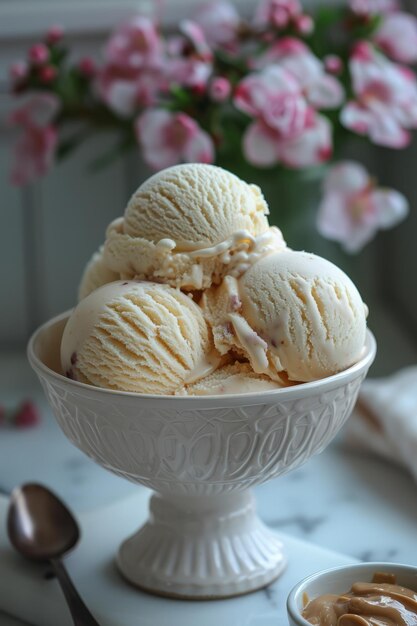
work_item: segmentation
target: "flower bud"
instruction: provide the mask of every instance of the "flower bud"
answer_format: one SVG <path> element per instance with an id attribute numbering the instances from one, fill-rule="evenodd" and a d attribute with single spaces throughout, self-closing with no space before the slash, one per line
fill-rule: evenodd
<path id="1" fill-rule="evenodd" d="M 48 66 L 44 66 L 40 68 L 39 73 L 39 78 L 43 84 L 48 84 L 52 82 L 56 79 L 57 75 L 57 71 L 55 67 L 50 65 Z"/>
<path id="2" fill-rule="evenodd" d="M 28 56 L 30 61 L 35 65 L 43 65 L 48 61 L 49 57 L 49 51 L 46 45 L 42 43 L 37 43 L 32 46 L 29 50 Z"/>
<path id="3" fill-rule="evenodd" d="M 215 102 L 219 103 L 224 101 L 230 96 L 231 90 L 231 86 L 230 82 L 227 78 L 223 77 L 214 77 L 210 84 L 209 91 L 210 98 Z"/>
<path id="4" fill-rule="evenodd" d="M 314 29 L 314 22 L 311 16 L 304 14 L 300 14 L 294 18 L 295 26 L 298 32 L 303 35 L 308 35 L 312 33 Z"/>
<path id="5" fill-rule="evenodd" d="M 336 75 L 340 74 L 343 68 L 343 64 L 342 60 L 339 56 L 335 55 L 327 55 L 324 59 L 324 64 L 325 68 L 328 73 Z"/>
<path id="6" fill-rule="evenodd" d="M 78 66 L 78 68 L 81 74 L 82 74 L 86 77 L 93 77 L 96 73 L 97 69 L 94 60 L 89 57 L 84 57 L 79 61 Z"/>
<path id="7" fill-rule="evenodd" d="M 57 43 L 62 39 L 64 34 L 64 28 L 58 25 L 54 25 L 49 29 L 48 30 L 46 36 L 46 40 L 48 44 L 53 45 Z"/>

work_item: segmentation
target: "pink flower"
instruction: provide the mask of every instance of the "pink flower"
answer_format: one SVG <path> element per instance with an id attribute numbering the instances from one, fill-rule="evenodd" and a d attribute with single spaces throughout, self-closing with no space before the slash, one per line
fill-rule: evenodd
<path id="1" fill-rule="evenodd" d="M 356 100 L 348 102 L 341 112 L 341 121 L 343 125 L 359 134 L 367 135 L 375 144 L 387 146 L 393 148 L 403 148 L 410 142 L 410 132 L 406 129 L 417 128 L 417 82 L 415 76 L 409 69 L 391 62 L 378 52 L 367 42 L 361 42 L 356 47 L 350 59 L 349 66 L 352 78 L 353 89 L 356 96 Z"/>
<path id="2" fill-rule="evenodd" d="M 306 98 L 312 106 L 319 109 L 336 108 L 344 101 L 344 91 L 342 85 L 335 77 L 326 73 L 323 64 L 310 50 L 306 44 L 299 40 L 291 37 L 283 37 L 258 59 L 258 66 L 264 66 L 269 64 L 276 63 L 283 67 L 297 80 L 303 91 Z"/>
<path id="3" fill-rule="evenodd" d="M 45 63 L 49 60 L 50 53 L 46 45 L 42 43 L 37 43 L 32 46 L 29 50 L 28 55 L 29 60 L 35 65 L 41 65 Z"/>
<path id="4" fill-rule="evenodd" d="M 223 102 L 228 99 L 231 93 L 231 86 L 230 82 L 227 78 L 218 76 L 213 78 L 211 82 L 209 91 L 211 99 L 215 102 Z"/>
<path id="5" fill-rule="evenodd" d="M 305 100 L 298 82 L 287 70 L 279 66 L 270 66 L 261 72 L 250 75 L 239 83 L 235 91 L 234 102 L 235 106 L 255 119 L 246 130 L 243 140 L 243 150 L 248 161 L 258 166 L 268 166 L 280 161 L 291 167 L 305 167 L 319 163 L 328 159 L 332 152 L 330 124 L 321 116 L 317 115 Z"/>
<path id="6" fill-rule="evenodd" d="M 159 92 L 163 89 L 164 81 L 160 71 L 144 70 L 138 73 L 128 70 L 122 73 L 117 67 L 107 66 L 99 74 L 97 78 L 97 88 L 100 95 L 104 101 L 114 112 L 123 117 L 128 117 L 132 115 L 142 106 L 150 106 L 156 103 Z"/>
<path id="7" fill-rule="evenodd" d="M 262 0 L 256 11 L 254 19 L 255 24 L 262 27 L 272 26 L 281 29 L 287 27 L 293 19 L 302 14 L 301 4 L 300 4 L 299 0 Z"/>
<path id="8" fill-rule="evenodd" d="M 216 2 L 209 2 L 199 7 L 197 11 L 193 15 L 193 19 L 203 30 L 208 44 L 214 47 L 230 47 L 235 43 L 240 23 L 240 17 L 234 5 L 228 2 L 218 1 Z"/>
<path id="9" fill-rule="evenodd" d="M 332 154 L 331 126 L 327 119 L 313 112 L 308 125 L 299 134 L 292 137 L 283 137 L 260 120 L 253 122 L 246 131 L 243 140 L 243 148 L 246 159 L 255 166 L 262 167 L 270 166 L 280 162 L 289 167 L 297 169 L 313 166 L 329 160 Z"/>
<path id="10" fill-rule="evenodd" d="M 213 143 L 208 133 L 202 130 L 195 120 L 183 113 L 172 113 L 162 109 L 151 109 L 146 111 L 136 120 L 135 127 L 137 138 L 142 147 L 145 161 L 155 170 L 163 169 L 181 162 L 194 162 L 211 163 L 214 159 L 214 150 Z"/>
<path id="11" fill-rule="evenodd" d="M 323 236 L 341 243 L 346 251 L 353 253 L 359 251 L 365 244 L 371 240 L 377 230 L 390 228 L 405 218 L 408 212 L 408 203 L 405 197 L 395 190 L 376 188 L 373 180 L 363 166 L 358 163 L 347 161 L 338 164 L 332 168 L 326 178 L 324 185 L 324 195 L 318 212 L 317 223 L 318 230 Z"/>
<path id="12" fill-rule="evenodd" d="M 295 78 L 286 70 L 278 66 L 269 66 L 261 72 L 250 74 L 239 83 L 235 91 L 234 100 L 235 106 L 252 117 L 259 118 L 269 127 L 283 136 L 294 136 L 305 128 L 309 114 L 309 107 Z"/>
<path id="13" fill-rule="evenodd" d="M 377 14 L 384 14 L 392 12 L 398 10 L 399 6 L 398 0 L 350 0 L 349 3 L 350 9 L 355 13 L 362 16 L 365 16 Z"/>
<path id="14" fill-rule="evenodd" d="M 402 63 L 413 63 L 417 61 L 417 18 L 406 13 L 396 12 L 385 16 L 381 25 L 378 29 L 374 36 L 375 41 L 386 53 L 389 56 L 396 61 Z"/>
<path id="15" fill-rule="evenodd" d="M 105 51 L 106 65 L 97 73 L 96 87 L 101 97 L 111 109 L 122 116 L 129 116 L 135 113 L 140 106 L 148 106 L 156 103 L 158 91 L 162 89 L 164 66 L 164 53 L 162 41 L 153 22 L 146 17 L 139 16 L 132 19 L 127 23 L 121 26 L 109 40 Z"/>
<path id="16" fill-rule="evenodd" d="M 108 64 L 136 71 L 142 68 L 153 68 L 160 67 L 163 61 L 163 51 L 162 42 L 155 25 L 149 18 L 141 16 L 136 16 L 116 30 L 107 44 L 105 51 L 105 58 Z"/>
<path id="17" fill-rule="evenodd" d="M 14 161 L 11 172 L 11 179 L 12 183 L 19 186 L 27 184 L 46 174 L 53 162 L 57 139 L 57 131 L 51 123 L 59 108 L 59 102 L 57 98 L 49 94 L 40 93 L 31 97 L 24 105 L 13 112 L 9 121 L 14 125 L 20 126 L 22 131 L 16 142 L 14 152 Z"/>

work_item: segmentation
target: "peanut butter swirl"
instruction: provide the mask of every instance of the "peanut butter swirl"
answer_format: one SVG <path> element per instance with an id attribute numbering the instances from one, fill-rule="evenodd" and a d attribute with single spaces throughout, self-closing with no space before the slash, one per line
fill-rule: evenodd
<path id="1" fill-rule="evenodd" d="M 350 591 L 339 595 L 331 594 L 322 595 L 307 603 L 301 615 L 314 626 L 417 626 L 417 592 L 395 584 L 396 580 L 394 574 L 380 573 L 375 573 L 372 582 L 358 582 L 353 584 Z"/>

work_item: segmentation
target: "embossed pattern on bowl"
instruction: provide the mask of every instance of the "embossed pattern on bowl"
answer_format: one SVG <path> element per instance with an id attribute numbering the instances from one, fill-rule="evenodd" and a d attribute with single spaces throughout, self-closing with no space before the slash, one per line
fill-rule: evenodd
<path id="1" fill-rule="evenodd" d="M 375 355 L 375 340 L 368 330 L 365 355 L 359 363 L 337 375 L 318 381 L 275 391 L 239 395 L 203 397 L 177 397 L 141 395 L 100 389 L 67 379 L 59 373 L 59 340 L 67 317 L 65 313 L 41 327 L 32 338 L 28 350 L 29 358 L 40 379 L 57 420 L 67 437 L 90 457 L 112 472 L 160 492 L 195 495 L 212 495 L 245 489 L 290 471 L 327 446 L 348 417 L 356 400 L 360 385 Z"/>

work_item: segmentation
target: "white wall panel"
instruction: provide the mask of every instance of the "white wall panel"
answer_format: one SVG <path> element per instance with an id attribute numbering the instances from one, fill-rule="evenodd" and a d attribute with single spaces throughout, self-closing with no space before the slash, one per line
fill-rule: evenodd
<path id="1" fill-rule="evenodd" d="M 111 140 L 105 137 L 99 137 L 78 150 L 69 160 L 59 165 L 42 185 L 42 200 L 40 217 L 43 240 L 43 275 L 45 299 L 42 314 L 45 319 L 72 306 L 75 302 L 77 289 L 80 277 L 86 262 L 103 241 L 106 227 L 111 220 L 122 214 L 129 194 L 126 178 L 126 169 L 124 160 L 119 158 L 115 163 L 98 172 L 93 172 L 89 169 L 92 161 L 111 145 Z"/>
<path id="2" fill-rule="evenodd" d="M 27 207 L 22 206 L 22 196 L 20 191 L 11 187 L 8 182 L 8 177 L 10 164 L 9 151 L 9 142 L 3 137 L 0 141 L 0 291 L 0 344 L 9 345 L 22 341 L 26 335 L 27 321 L 27 304 L 25 296 L 27 286 L 25 280 L 24 238 L 25 234 L 23 223 L 24 211 Z"/>

